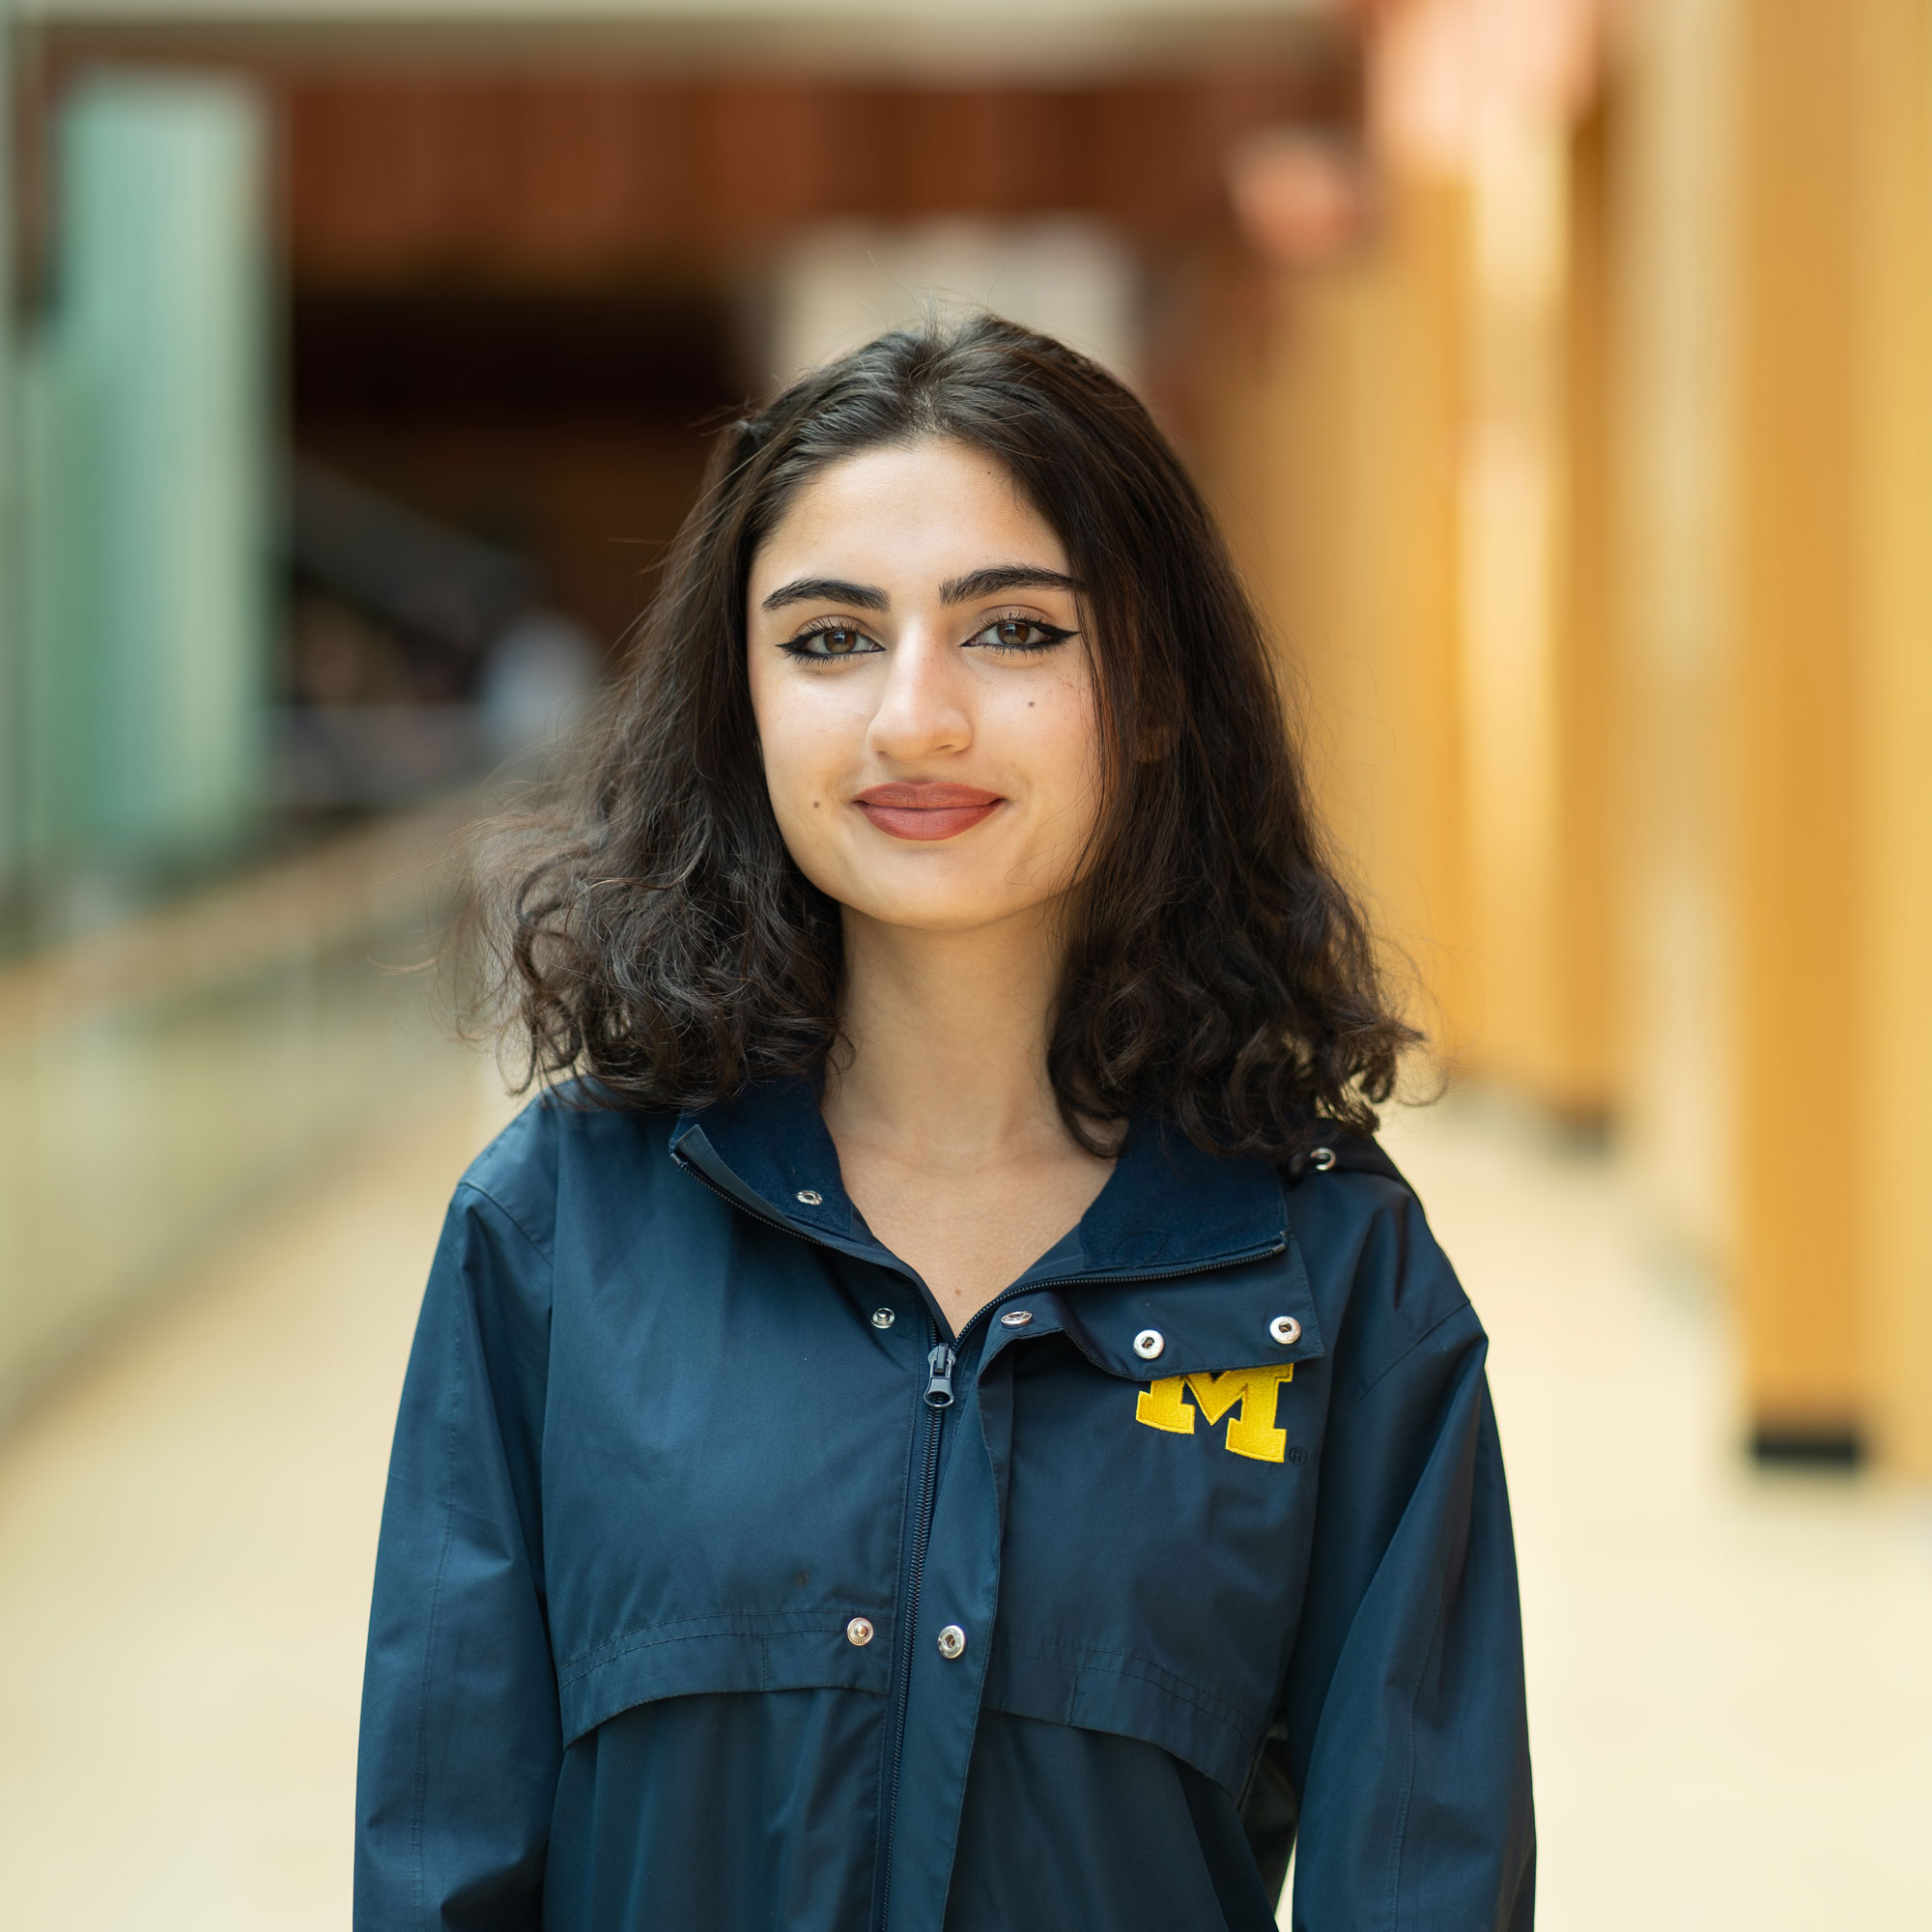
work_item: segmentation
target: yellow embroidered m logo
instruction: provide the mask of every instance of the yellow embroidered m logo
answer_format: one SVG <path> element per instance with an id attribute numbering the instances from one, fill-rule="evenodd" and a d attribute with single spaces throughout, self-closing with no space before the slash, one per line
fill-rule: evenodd
<path id="1" fill-rule="evenodd" d="M 1171 1433 L 1193 1434 L 1197 1406 L 1210 1426 L 1237 1408 L 1226 1431 L 1225 1445 L 1229 1451 L 1258 1460 L 1279 1463 L 1285 1461 L 1286 1433 L 1274 1425 L 1278 1389 L 1293 1378 L 1293 1364 L 1228 1371 L 1221 1374 L 1198 1373 L 1156 1379 L 1137 1397 L 1136 1418 L 1141 1424 Z M 1184 1398 L 1192 1395 L 1193 1407 Z"/>

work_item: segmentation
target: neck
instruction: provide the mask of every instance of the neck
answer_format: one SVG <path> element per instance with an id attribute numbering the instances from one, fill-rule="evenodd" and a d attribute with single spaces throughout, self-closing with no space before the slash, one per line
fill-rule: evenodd
<path id="1" fill-rule="evenodd" d="M 996 926 L 960 933 L 936 933 L 885 924 L 847 910 L 844 920 L 845 982 L 842 1018 L 851 1052 L 828 1072 L 825 1107 L 835 1130 L 892 1144 L 903 1157 L 968 1168 L 1011 1155 L 1017 1147 L 1067 1140 L 1045 1066 L 1047 1029 L 1065 952 L 1050 905 Z"/>

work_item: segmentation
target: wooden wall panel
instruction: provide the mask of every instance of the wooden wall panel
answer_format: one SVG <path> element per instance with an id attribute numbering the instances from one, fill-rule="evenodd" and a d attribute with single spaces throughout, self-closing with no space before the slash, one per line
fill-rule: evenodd
<path id="1" fill-rule="evenodd" d="M 1779 1441 L 1856 1435 L 1863 1414 L 1865 1355 L 1857 1059 L 1852 1047 L 1856 971 L 1859 748 L 1855 731 L 1862 675 L 1860 394 L 1861 375 L 1855 200 L 1859 100 L 1844 11 L 1828 0 L 1754 0 L 1741 14 L 1740 298 L 1737 307 L 1738 513 L 1730 727 L 1736 755 L 1732 810 L 1739 1203 L 1736 1262 L 1748 1402 L 1759 1431 Z"/>
<path id="2" fill-rule="evenodd" d="M 1852 700 L 1858 706 L 1859 917 L 1853 941 L 1860 963 L 1850 990 L 1861 1081 L 1858 1172 L 1861 1236 L 1850 1251 L 1861 1275 L 1867 1417 L 1872 1445 L 1889 1468 L 1923 1482 L 1932 1478 L 1932 1218 L 1924 1205 L 1932 1161 L 1932 7 L 1924 0 L 1871 0 L 1857 13 L 1853 78 L 1859 101 L 1855 158 L 1862 187 L 1856 198 L 1864 382 L 1860 416 L 1865 652 Z"/>
<path id="3" fill-rule="evenodd" d="M 1618 1140 L 1661 1234 L 1704 1267 L 1727 1272 L 1736 1238 L 1735 1047 L 1728 827 L 1735 442 L 1736 304 L 1735 128 L 1738 82 L 1732 0 L 1674 0 L 1633 10 L 1613 80 L 1613 136 L 1607 144 L 1605 323 L 1608 327 L 1610 619 L 1622 717 L 1614 867 L 1618 898 L 1616 1093 Z"/>
<path id="4" fill-rule="evenodd" d="M 1762 0 L 1739 13 L 1738 293 L 1734 308 L 1737 508 L 1729 670 L 1737 1149 L 1735 1277 L 1747 1406 L 1762 1448 L 1776 1452 L 1872 1449 L 1894 1471 L 1932 1476 L 1932 1228 L 1923 1207 L 1932 1127 L 1924 1098 L 1932 1065 L 1932 8 L 1923 0 L 1875 0 L 1850 13 L 1824 0 Z"/>
<path id="5" fill-rule="evenodd" d="M 1445 1062 L 1462 1060 L 1481 1023 L 1470 948 L 1457 627 L 1458 581 L 1456 473 L 1463 403 L 1467 211 L 1462 188 L 1448 182 L 1400 178 L 1389 185 L 1378 232 L 1349 257 L 1298 276 L 1278 275 L 1251 294 L 1244 325 L 1208 363 L 1214 378 L 1200 406 L 1203 476 L 1279 636 L 1307 724 L 1310 767 L 1323 815 L 1370 902 L 1411 1012 Z"/>
<path id="6" fill-rule="evenodd" d="M 393 77 L 358 72 L 274 77 L 284 113 L 287 248 L 298 282 L 313 286 L 391 280 L 413 272 L 517 280 L 639 276 L 673 261 L 727 265 L 805 222 L 843 216 L 908 220 L 950 214 L 996 218 L 1070 213 L 1099 214 L 1154 246 L 1189 245 L 1225 222 L 1224 155 L 1244 130 L 1302 111 L 1305 91 L 1292 74 L 1061 88 L 880 87 L 750 76 L 700 82 L 630 74 L 594 78 L 541 72 L 527 77 L 433 72 Z"/>

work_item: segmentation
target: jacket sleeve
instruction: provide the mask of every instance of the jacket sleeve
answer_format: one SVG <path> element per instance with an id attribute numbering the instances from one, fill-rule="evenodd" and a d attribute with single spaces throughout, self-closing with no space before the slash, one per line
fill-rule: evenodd
<path id="1" fill-rule="evenodd" d="M 1534 1837 L 1518 1583 L 1501 1453 L 1485 1374 L 1486 1336 L 1406 1190 L 1381 1212 L 1362 1251 L 1337 1366 L 1305 1612 L 1288 1680 L 1286 1757 L 1301 1800 L 1292 1924 L 1297 1932 L 1527 1932 L 1533 1921 Z"/>
<path id="2" fill-rule="evenodd" d="M 357 1932 L 400 1932 L 429 1927 L 498 1932 L 540 1925 L 546 1843 L 560 1761 L 560 1726 L 543 1585 L 538 1460 L 548 1362 L 550 1258 L 500 1205 L 467 1181 L 457 1190 L 436 1257 L 408 1368 L 384 1508 L 364 1681 L 358 1767 L 354 1923 Z"/>

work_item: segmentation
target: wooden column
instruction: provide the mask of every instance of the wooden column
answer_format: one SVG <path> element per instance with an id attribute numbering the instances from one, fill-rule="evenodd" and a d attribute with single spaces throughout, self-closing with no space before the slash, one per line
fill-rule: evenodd
<path id="1" fill-rule="evenodd" d="M 1560 125 L 1500 122 L 1467 170 L 1393 164 L 1383 182 L 1380 222 L 1349 258 L 1270 284 L 1245 358 L 1224 387 L 1216 475 L 1224 510 L 1305 686 L 1314 770 L 1328 820 L 1364 883 L 1402 971 L 1412 971 L 1417 1011 L 1447 1063 L 1503 1083 L 1568 1118 L 1600 1119 L 1609 1098 L 1612 944 L 1608 835 L 1617 772 L 1603 609 L 1601 259 L 1603 169 L 1595 124 L 1580 138 Z"/>
<path id="2" fill-rule="evenodd" d="M 1628 858 L 1623 829 L 1629 813 L 1627 681 L 1616 656 L 1610 496 L 1613 481 L 1609 421 L 1614 375 L 1607 316 L 1612 106 L 1598 103 L 1569 134 L 1567 187 L 1569 243 L 1562 318 L 1561 458 L 1564 483 L 1556 544 L 1554 657 L 1563 848 L 1551 888 L 1558 993 L 1550 1100 L 1577 1122 L 1602 1122 L 1614 1112 L 1617 1067 L 1624 1048 L 1628 989 L 1625 979 Z"/>
<path id="3" fill-rule="evenodd" d="M 1731 696 L 1734 788 L 1731 807 L 1739 1194 L 1735 1260 L 1747 1400 L 1761 1447 L 1778 1453 L 1854 1444 L 1864 1420 L 1866 1250 L 1859 1039 L 1861 714 L 1863 678 L 1861 402 L 1865 381 L 1859 277 L 1860 102 L 1854 14 L 1826 0 L 1757 0 L 1740 12 L 1739 291 L 1736 306 L 1737 508 Z"/>
<path id="4" fill-rule="evenodd" d="M 1856 750 L 1852 793 L 1858 816 L 1854 946 L 1859 965 L 1813 1023 L 1848 1016 L 1860 1064 L 1855 1185 L 1860 1228 L 1846 1254 L 1859 1274 L 1867 1433 L 1874 1451 L 1893 1471 L 1932 1479 L 1932 6 L 1925 0 L 1871 0 L 1838 17 L 1854 27 L 1851 80 L 1856 97 L 1854 226 L 1860 303 L 1860 511 L 1862 648 L 1850 694 Z"/>
<path id="5" fill-rule="evenodd" d="M 1273 618 L 1309 728 L 1309 754 L 1321 805 L 1348 863 L 1368 895 L 1417 1019 L 1448 1061 L 1462 1058 L 1472 1030 L 1458 719 L 1456 470 L 1466 243 L 1465 197 L 1454 182 L 1404 178 L 1390 183 L 1378 229 L 1344 259 L 1295 274 L 1259 270 L 1236 353 L 1208 357 L 1221 373 L 1204 411 L 1201 468 L 1249 578 Z"/>
<path id="6" fill-rule="evenodd" d="M 1895 1470 L 1932 1476 L 1932 1229 L 1922 1204 L 1932 1153 L 1932 1114 L 1923 1098 L 1932 1069 L 1932 9 L 1924 0 L 1877 0 L 1849 11 L 1821 0 L 1764 0 L 1741 12 L 1736 626 L 1733 641 L 1738 1191 L 1735 1266 L 1749 1413 L 1763 1451 L 1848 1455 L 1867 1446 Z"/>
<path id="7" fill-rule="evenodd" d="M 1736 1215 L 1733 939 L 1729 884 L 1731 680 L 1738 220 L 1734 204 L 1738 63 L 1732 0 L 1672 0 L 1631 10 L 1613 76 L 1604 322 L 1610 332 L 1610 621 L 1623 718 L 1616 823 L 1620 1009 L 1615 1083 L 1619 1143 L 1662 1231 L 1708 1267 L 1729 1269 Z"/>
<path id="8" fill-rule="evenodd" d="M 1607 838 L 1617 764 L 1602 604 L 1602 344 L 1598 323 L 1603 232 L 1602 128 L 1594 118 L 1577 129 L 1499 104 L 1479 128 L 1470 162 L 1472 227 L 1466 419 L 1462 436 L 1460 668 L 1471 945 L 1482 999 L 1469 1055 L 1474 1067 L 1569 1119 L 1600 1121 L 1610 1102 L 1612 896 Z"/>

